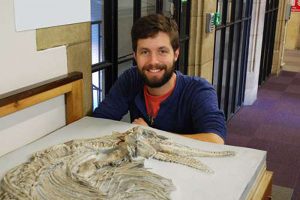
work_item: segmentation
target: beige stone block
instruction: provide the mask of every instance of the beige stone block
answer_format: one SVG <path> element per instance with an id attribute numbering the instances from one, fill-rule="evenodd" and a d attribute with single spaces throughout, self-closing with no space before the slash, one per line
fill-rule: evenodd
<path id="1" fill-rule="evenodd" d="M 200 16 L 202 13 L 201 14 L 202 10 L 202 6 L 203 2 L 198 0 L 192 0 L 191 3 L 191 17 L 193 17 Z"/>
<path id="2" fill-rule="evenodd" d="M 202 27 L 202 35 L 201 42 L 202 40 L 201 51 L 201 63 L 205 63 L 212 59 L 213 59 L 214 49 L 215 32 L 207 33 L 205 31 L 205 27 Z M 204 20 L 204 18 L 202 18 L 202 23 Z"/>
<path id="3" fill-rule="evenodd" d="M 284 25 L 281 21 L 277 21 L 276 24 L 276 35 L 275 40 L 278 40 L 276 41 L 280 40 L 281 35 L 282 31 L 283 27 L 284 29 L 283 25 Z"/>
<path id="4" fill-rule="evenodd" d="M 217 2 L 216 0 L 213 0 L 209 1 L 200 1 L 203 2 L 203 15 L 204 17 L 205 13 L 212 12 L 216 12 L 217 6 Z"/>
<path id="5" fill-rule="evenodd" d="M 212 83 L 213 73 L 213 60 L 210 61 L 206 63 L 201 65 L 201 77 L 205 78 L 208 82 Z"/>
<path id="6" fill-rule="evenodd" d="M 280 70 L 280 63 L 281 65 L 280 59 L 280 55 L 279 53 L 281 52 L 277 51 L 274 51 L 273 54 L 272 64 L 272 68 L 271 73 L 274 74 L 278 74 Z"/>
<path id="7" fill-rule="evenodd" d="M 195 64 L 200 64 L 201 57 L 200 53 L 201 55 L 201 48 L 203 44 L 202 38 L 203 36 L 203 32 L 201 31 L 203 27 L 202 19 L 201 17 L 197 17 L 197 28 L 196 32 L 197 36 L 196 35 L 196 39 L 195 43 L 196 41 L 195 56 Z"/>
<path id="8" fill-rule="evenodd" d="M 197 65 L 199 65 L 200 61 L 200 53 L 202 41 L 201 40 L 201 18 L 199 17 L 192 17 L 191 20 L 190 38 L 189 45 L 190 43 L 189 50 L 189 61 L 188 74 L 191 75 L 195 75 L 199 74 L 199 72 L 198 67 L 194 67 Z"/>
<path id="9" fill-rule="evenodd" d="M 274 51 L 273 54 L 273 59 L 272 63 L 273 65 L 277 65 L 279 60 L 279 51 Z"/>
<path id="10" fill-rule="evenodd" d="M 74 44 L 77 43 L 90 41 L 90 22 L 84 22 L 86 23 L 81 23 L 66 25 L 53 27 L 38 29 L 36 30 L 36 34 L 37 50 L 41 50 L 45 49 L 59 46 L 64 45 Z"/>
<path id="11" fill-rule="evenodd" d="M 198 33 L 197 30 L 197 17 L 191 17 L 190 24 L 191 24 L 190 28 L 190 32 L 189 49 L 189 59 L 188 61 L 189 65 L 194 65 L 195 63 L 195 51 L 197 43 L 196 42 L 196 38 Z"/>
<path id="12" fill-rule="evenodd" d="M 84 85 L 83 83 L 84 104 L 84 114 L 90 114 L 92 110 L 92 85 L 91 64 L 91 45 L 89 41 L 87 42 L 70 45 L 67 48 L 68 72 L 77 71 L 79 71 L 83 73 L 83 79 Z"/>
<path id="13" fill-rule="evenodd" d="M 292 12 L 292 14 L 290 19 L 288 22 L 286 33 L 286 40 L 285 48 L 288 49 L 295 49 L 299 48 L 298 44 L 300 43 L 300 12 Z"/>
<path id="14" fill-rule="evenodd" d="M 281 42 L 279 39 L 275 41 L 274 44 L 274 50 L 279 50 Z"/>
<path id="15" fill-rule="evenodd" d="M 196 76 L 195 69 L 195 65 L 188 65 L 188 75 L 191 76 Z"/>

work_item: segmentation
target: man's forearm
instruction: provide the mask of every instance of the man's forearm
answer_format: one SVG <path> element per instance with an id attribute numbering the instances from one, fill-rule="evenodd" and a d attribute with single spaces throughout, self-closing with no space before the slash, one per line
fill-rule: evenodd
<path id="1" fill-rule="evenodd" d="M 181 135 L 187 137 L 194 139 L 195 139 L 206 142 L 210 142 L 220 144 L 224 144 L 224 142 L 223 138 L 218 135 L 214 133 L 199 133 L 195 134 L 187 134 Z"/>
<path id="2" fill-rule="evenodd" d="M 195 139 L 206 142 L 210 142 L 220 144 L 224 144 L 224 140 L 218 135 L 214 133 L 199 133 L 197 134 L 182 134 L 182 136 L 185 136 L 190 138 Z M 139 119 L 136 119 L 131 123 L 139 125 L 148 126 L 148 124 L 141 118 L 137 118 Z"/>

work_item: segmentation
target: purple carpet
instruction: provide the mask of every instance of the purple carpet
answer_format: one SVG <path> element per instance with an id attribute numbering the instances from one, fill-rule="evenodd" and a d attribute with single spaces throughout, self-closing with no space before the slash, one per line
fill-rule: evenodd
<path id="1" fill-rule="evenodd" d="M 292 72 L 282 71 L 279 76 L 271 76 L 259 89 L 257 99 L 253 105 L 242 107 L 238 112 L 228 123 L 228 134 L 226 143 L 230 145 L 248 147 L 267 151 L 267 169 L 274 172 L 273 184 L 294 189 L 292 200 L 300 199 L 300 73 Z"/>

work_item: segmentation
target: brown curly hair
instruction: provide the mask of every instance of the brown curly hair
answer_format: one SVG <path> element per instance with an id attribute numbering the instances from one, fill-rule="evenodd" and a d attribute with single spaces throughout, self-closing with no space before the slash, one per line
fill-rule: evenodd
<path id="1" fill-rule="evenodd" d="M 132 27 L 131 31 L 132 47 L 133 51 L 136 52 L 137 46 L 137 41 L 140 39 L 145 39 L 151 37 L 155 37 L 158 33 L 159 32 L 163 32 L 168 34 L 170 39 L 171 44 L 174 51 L 178 49 L 179 47 L 179 38 L 178 27 L 176 23 L 173 19 L 167 17 L 161 14 L 153 14 L 139 18 Z"/>

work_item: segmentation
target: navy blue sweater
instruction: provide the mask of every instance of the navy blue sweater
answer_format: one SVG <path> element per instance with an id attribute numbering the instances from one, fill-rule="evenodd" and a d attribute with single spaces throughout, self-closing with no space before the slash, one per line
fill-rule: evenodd
<path id="1" fill-rule="evenodd" d="M 106 97 L 94 111 L 93 116 L 96 117 L 116 120 L 120 120 L 129 110 L 131 121 L 137 118 L 143 118 L 151 127 L 170 132 L 183 134 L 204 133 L 215 133 L 225 139 L 226 135 L 226 126 L 223 112 L 219 110 L 218 106 L 216 93 L 212 85 L 205 80 L 199 77 L 192 77 L 184 75 L 177 71 L 176 74 L 177 75 L 175 88 L 172 94 L 164 101 L 160 104 L 160 108 L 153 124 L 150 123 L 145 104 L 143 89 L 144 83 L 138 72 L 136 67 L 132 67 L 123 73 L 118 79 L 111 89 Z"/>

